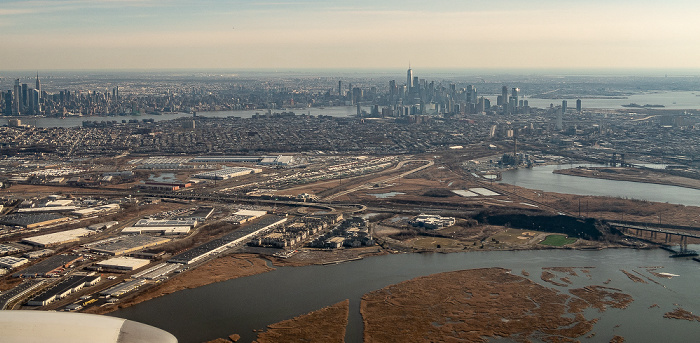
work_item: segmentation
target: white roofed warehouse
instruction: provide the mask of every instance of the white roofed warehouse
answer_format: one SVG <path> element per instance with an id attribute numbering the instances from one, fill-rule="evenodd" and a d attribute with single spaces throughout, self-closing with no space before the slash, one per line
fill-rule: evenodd
<path id="1" fill-rule="evenodd" d="M 241 167 L 228 167 L 218 170 L 204 172 L 197 174 L 193 175 L 194 178 L 206 179 L 217 180 L 226 180 L 234 177 L 246 175 L 256 173 L 262 172 L 262 169 L 257 169 Z"/>
<path id="2" fill-rule="evenodd" d="M 128 257 L 116 257 L 108 260 L 96 263 L 95 265 L 101 268 L 112 270 L 121 270 L 132 271 L 138 269 L 147 265 L 150 263 L 150 260 L 140 259 Z"/>

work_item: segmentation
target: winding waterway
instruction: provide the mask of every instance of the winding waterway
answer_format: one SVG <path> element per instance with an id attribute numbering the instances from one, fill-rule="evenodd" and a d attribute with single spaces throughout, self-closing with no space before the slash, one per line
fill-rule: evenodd
<path id="1" fill-rule="evenodd" d="M 113 313 L 114 316 L 135 320 L 164 329 L 174 334 L 182 343 L 199 342 L 236 333 L 242 336 L 242 342 L 251 342 L 256 335 L 252 331 L 350 298 L 350 315 L 346 342 L 362 342 L 362 320 L 359 310 L 361 296 L 368 292 L 415 277 L 448 271 L 489 267 L 511 268 L 516 275 L 526 270 L 533 281 L 567 292 L 567 288 L 550 285 L 538 279 L 543 267 L 564 266 L 593 267 L 590 278 L 584 274 L 571 278 L 571 288 L 602 284 L 610 278 L 609 287 L 618 288 L 634 297 L 634 302 L 625 310 L 609 309 L 605 312 L 587 311 L 587 318 L 601 318 L 594 328 L 595 338 L 580 338 L 582 342 L 608 341 L 614 335 L 624 336 L 629 342 L 694 341 L 700 333 L 700 323 L 663 318 L 663 314 L 679 307 L 700 314 L 700 299 L 696 295 L 697 286 L 700 282 L 700 263 L 684 259 L 671 259 L 664 250 L 609 249 L 600 251 L 564 250 L 481 252 L 442 254 L 400 254 L 379 256 L 337 265 L 278 268 L 274 271 L 249 277 L 236 279 L 171 294 Z M 635 283 L 622 273 L 621 268 L 633 273 L 639 272 L 659 283 Z M 655 278 L 642 267 L 663 266 L 659 271 L 681 275 L 672 279 Z"/>
<path id="2" fill-rule="evenodd" d="M 572 165 L 553 165 L 530 168 L 523 168 L 503 172 L 501 182 L 531 189 L 553 192 L 581 195 L 605 196 L 618 197 L 696 206 L 700 206 L 700 190 L 674 186 L 635 182 L 590 178 L 552 173 L 553 170 L 572 168 L 580 165 L 574 164 Z"/>

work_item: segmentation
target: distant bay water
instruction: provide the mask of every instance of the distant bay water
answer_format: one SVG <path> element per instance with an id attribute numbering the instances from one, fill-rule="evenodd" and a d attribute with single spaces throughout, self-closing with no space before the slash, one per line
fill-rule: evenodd
<path id="1" fill-rule="evenodd" d="M 581 97 L 583 109 L 622 109 L 624 105 L 634 103 L 641 106 L 648 105 L 663 105 L 659 109 L 672 109 L 679 110 L 683 109 L 694 110 L 700 109 L 700 92 L 681 91 L 683 92 L 653 92 L 612 99 L 589 99 Z M 19 117 L 23 123 L 38 127 L 76 127 L 81 126 L 83 121 L 114 121 L 152 119 L 156 121 L 169 120 L 184 117 L 192 116 L 192 113 L 165 113 L 160 115 L 144 114 L 137 116 L 92 116 L 57 118 L 31 117 Z M 339 107 L 293 109 L 280 109 L 272 110 L 272 113 L 290 111 L 297 114 L 324 115 L 336 117 L 348 117 L 356 115 L 357 109 L 353 106 L 337 106 Z M 255 113 L 263 114 L 267 113 L 267 109 L 222 111 L 198 112 L 200 116 L 221 118 L 232 116 L 244 118 L 251 118 Z M 561 105 L 562 100 L 568 100 L 568 108 L 575 108 L 576 98 L 550 99 L 541 99 L 526 96 L 522 98 L 528 100 L 530 107 L 546 108 L 552 105 L 557 106 Z M 1 117 L 0 125 L 7 124 L 10 117 Z M 496 95 L 483 95 L 494 103 Z M 370 107 L 364 107 L 360 109 L 369 112 Z M 632 112 L 635 108 L 629 108 Z"/>
<path id="2" fill-rule="evenodd" d="M 184 117 L 193 117 L 192 113 L 177 112 L 175 113 L 165 113 L 157 115 L 152 114 L 104 116 L 74 116 L 62 118 L 52 117 L 4 117 L 0 118 L 0 125 L 8 124 L 9 119 L 16 118 L 20 119 L 22 123 L 44 128 L 55 127 L 77 127 L 82 126 L 83 121 L 116 121 L 120 123 L 124 120 L 128 121 L 133 120 L 153 119 L 155 121 L 171 120 Z M 354 106 L 336 106 L 338 107 L 318 108 L 290 109 L 279 109 L 271 110 L 272 113 L 293 112 L 297 115 L 307 114 L 308 115 L 323 115 L 335 117 L 347 117 L 357 115 L 357 108 Z M 255 110 L 245 110 L 217 111 L 197 112 L 197 116 L 221 118 L 230 117 L 250 118 L 257 114 L 263 115 L 268 113 L 268 109 L 259 109 Z M 369 107 L 362 107 L 360 110 L 369 111 Z"/>
<path id="3" fill-rule="evenodd" d="M 556 106 L 562 105 L 562 100 L 567 100 L 567 106 L 570 108 L 575 108 L 577 99 L 581 99 L 583 109 L 622 109 L 624 105 L 628 105 L 632 103 L 642 106 L 647 105 L 663 105 L 657 109 L 686 109 L 691 110 L 700 109 L 700 91 L 681 91 L 677 92 L 652 92 L 641 94 L 636 94 L 612 99 L 577 97 L 557 99 L 544 99 L 525 97 L 531 107 L 546 108 L 552 104 Z M 634 107 L 627 107 L 633 111 Z"/>

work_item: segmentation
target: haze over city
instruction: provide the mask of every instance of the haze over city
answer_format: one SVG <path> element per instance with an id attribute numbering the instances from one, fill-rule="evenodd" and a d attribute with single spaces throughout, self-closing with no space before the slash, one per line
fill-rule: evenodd
<path id="1" fill-rule="evenodd" d="M 645 68 L 696 69 L 700 67 L 700 49 L 697 43 L 699 2 L 680 0 L 664 1 L 555 1 L 551 0 L 529 1 L 500 0 L 496 1 L 335 1 L 165 1 L 143 0 L 115 1 L 58 0 L 54 1 L 4 1 L 0 9 L 0 70 L 228 68 L 294 69 L 299 68 L 403 68 L 410 61 L 414 67 L 471 69 L 490 68 L 528 69 L 552 68 L 567 69 Z"/>
<path id="2" fill-rule="evenodd" d="M 66 0 L 46 1 L 0 0 L 0 342 L 153 343 L 299 342 L 326 343 L 483 342 L 489 340 L 521 342 L 696 342 L 700 309 L 697 287 L 700 282 L 700 95 L 699 3 L 690 1 L 566 0 L 380 1 Z"/>

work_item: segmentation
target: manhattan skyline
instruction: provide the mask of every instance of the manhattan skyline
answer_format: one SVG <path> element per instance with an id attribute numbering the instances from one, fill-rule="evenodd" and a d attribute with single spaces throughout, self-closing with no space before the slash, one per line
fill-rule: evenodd
<path id="1" fill-rule="evenodd" d="M 365 0 L 349 3 L 337 1 L 273 2 L 236 1 L 154 1 L 148 0 L 59 1 L 4 1 L 0 13 L 0 70 L 117 69 L 341 69 L 394 68 L 412 63 L 413 67 L 458 69 L 700 69 L 700 51 L 695 43 L 698 26 L 693 14 L 700 10 L 700 4 L 682 0 L 661 3 L 649 1 L 590 1 L 585 3 L 547 0 L 527 3 L 507 0 L 458 2 L 446 1 L 387 1 L 377 4 Z"/>

